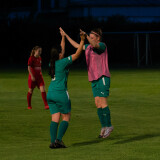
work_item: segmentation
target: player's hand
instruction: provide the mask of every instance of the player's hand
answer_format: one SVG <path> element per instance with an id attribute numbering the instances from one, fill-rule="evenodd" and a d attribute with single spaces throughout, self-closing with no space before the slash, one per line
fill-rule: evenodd
<path id="1" fill-rule="evenodd" d="M 80 29 L 80 35 L 85 35 L 86 38 L 87 36 L 86 32 L 85 32 Z"/>
<path id="2" fill-rule="evenodd" d="M 81 33 L 80 34 L 81 40 L 84 41 L 85 41 L 86 35 L 87 34 Z"/>
<path id="3" fill-rule="evenodd" d="M 31 80 L 34 81 L 35 81 L 35 77 L 33 76 L 31 76 Z"/>
<path id="4" fill-rule="evenodd" d="M 61 27 L 59 28 L 61 36 L 65 36 L 66 34 L 62 28 Z"/>

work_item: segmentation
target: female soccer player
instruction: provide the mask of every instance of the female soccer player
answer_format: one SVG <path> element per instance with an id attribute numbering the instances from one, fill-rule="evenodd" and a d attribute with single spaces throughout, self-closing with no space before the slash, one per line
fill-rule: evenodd
<path id="1" fill-rule="evenodd" d="M 61 53 L 58 53 L 57 49 L 53 48 L 52 48 L 51 52 L 50 69 L 50 74 L 52 79 L 48 90 L 47 99 L 49 106 L 50 111 L 52 118 L 50 126 L 50 129 L 51 143 L 49 147 L 53 149 L 56 148 L 65 148 L 65 146 L 63 142 L 62 143 L 62 138 L 64 135 L 68 127 L 69 119 L 70 121 L 71 104 L 67 90 L 67 80 L 69 71 L 69 67 L 72 63 L 74 61 L 79 57 L 83 49 L 84 42 L 85 38 L 84 34 L 81 35 L 81 39 L 80 44 L 75 54 L 73 54 L 70 56 L 66 58 L 64 58 L 65 48 L 65 36 L 63 31 L 61 30 L 60 32 L 62 37 L 61 44 Z M 59 126 L 59 130 L 58 125 L 60 120 L 60 116 L 62 116 L 62 120 Z M 58 129 L 58 134 L 57 133 L 57 129 Z"/>
<path id="2" fill-rule="evenodd" d="M 102 33 L 101 29 L 97 28 L 90 31 L 89 37 L 84 31 L 81 30 L 80 34 L 85 34 L 89 43 L 83 46 L 83 50 L 85 50 L 86 59 L 88 71 L 88 78 L 91 83 L 92 87 L 93 96 L 95 97 L 95 102 L 97 109 L 97 113 L 102 127 L 100 133 L 99 138 L 107 138 L 113 130 L 113 126 L 111 124 L 110 109 L 109 111 L 108 100 L 110 84 L 110 74 L 108 64 L 108 54 L 106 44 L 101 42 L 102 37 Z M 61 29 L 64 33 L 67 39 L 75 48 L 79 48 L 79 44 L 73 40 Z"/>
<path id="3" fill-rule="evenodd" d="M 45 109 L 49 109 L 49 107 L 47 103 L 45 88 L 45 86 L 41 70 L 41 58 L 40 56 L 42 52 L 42 48 L 38 46 L 36 46 L 32 49 L 28 62 L 28 69 L 29 73 L 28 80 L 28 86 L 29 88 L 27 96 L 28 108 L 28 109 L 32 109 L 31 102 L 31 100 L 34 88 L 37 86 L 40 89 L 43 101 L 44 101 Z"/>

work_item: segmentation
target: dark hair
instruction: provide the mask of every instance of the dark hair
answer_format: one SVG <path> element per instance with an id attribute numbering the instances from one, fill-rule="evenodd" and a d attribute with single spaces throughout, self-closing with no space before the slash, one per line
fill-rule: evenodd
<path id="1" fill-rule="evenodd" d="M 51 78 L 54 78 L 55 74 L 55 61 L 59 59 L 59 53 L 57 49 L 56 48 L 52 48 L 51 51 L 51 56 L 50 63 L 49 76 L 50 74 Z"/>
<path id="2" fill-rule="evenodd" d="M 100 40 L 102 40 L 102 32 L 101 28 L 95 28 L 91 30 L 91 32 L 95 32 L 96 33 L 100 36 Z"/>
<path id="3" fill-rule="evenodd" d="M 36 50 L 41 49 L 41 47 L 39 46 L 35 46 L 32 50 L 30 54 L 30 56 L 34 56 Z"/>

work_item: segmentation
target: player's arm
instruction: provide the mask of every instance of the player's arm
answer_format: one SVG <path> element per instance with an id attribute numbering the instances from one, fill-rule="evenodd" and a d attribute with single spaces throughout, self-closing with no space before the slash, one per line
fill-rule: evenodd
<path id="1" fill-rule="evenodd" d="M 61 51 L 62 57 L 64 57 L 65 51 L 65 36 L 64 31 L 63 31 L 59 28 L 60 29 L 60 33 L 62 37 L 60 47 L 61 45 Z"/>
<path id="2" fill-rule="evenodd" d="M 76 42 L 71 38 L 70 37 L 68 34 L 66 34 L 62 28 L 59 29 L 62 31 L 63 31 L 67 39 L 73 47 L 78 48 L 80 44 L 79 44 Z M 83 46 L 83 50 L 85 50 L 85 46 Z"/>
<path id="3" fill-rule="evenodd" d="M 28 71 L 31 76 L 31 80 L 34 81 L 35 81 L 35 77 L 33 75 L 31 70 L 31 66 L 28 66 Z"/>
<path id="4" fill-rule="evenodd" d="M 84 44 L 85 40 L 85 36 L 86 35 L 82 34 L 80 35 L 81 39 L 79 46 L 75 54 L 72 54 L 72 61 L 75 61 L 77 58 L 78 60 L 78 58 L 80 55 L 83 49 Z"/>

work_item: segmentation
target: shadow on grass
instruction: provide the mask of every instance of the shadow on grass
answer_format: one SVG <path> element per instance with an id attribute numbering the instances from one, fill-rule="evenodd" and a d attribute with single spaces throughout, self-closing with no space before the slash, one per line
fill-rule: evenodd
<path id="1" fill-rule="evenodd" d="M 81 146 L 94 144 L 98 143 L 103 142 L 104 139 L 97 139 L 89 141 L 88 141 L 77 143 L 72 144 L 72 146 Z"/>
<path id="2" fill-rule="evenodd" d="M 114 143 L 115 144 L 123 144 L 137 141 L 141 141 L 142 140 L 151 138 L 160 136 L 160 132 L 159 134 L 149 134 L 136 136 L 128 139 L 119 141 Z"/>

